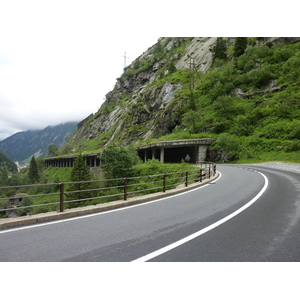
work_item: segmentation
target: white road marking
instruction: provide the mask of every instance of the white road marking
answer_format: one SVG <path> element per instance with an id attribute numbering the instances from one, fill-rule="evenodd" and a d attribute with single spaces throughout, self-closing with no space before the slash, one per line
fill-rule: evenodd
<path id="1" fill-rule="evenodd" d="M 180 196 L 188 193 L 208 186 L 212 183 L 214 183 L 219 180 L 222 176 L 223 175 L 219 172 L 218 171 L 219 175 L 218 178 L 212 181 L 207 184 L 201 186 L 188 191 L 183 192 L 175 195 L 165 197 L 164 198 L 162 194 L 162 198 L 155 200 L 151 200 L 151 201 L 138 204 L 136 204 L 125 207 L 114 209 L 102 212 L 85 215 L 84 216 L 74 217 L 67 219 L 60 220 L 47 222 L 48 223 L 35 224 L 21 227 L 4 230 L 0 231 L 0 235 L 1 234 L 17 231 L 39 227 L 53 225 L 51 224 L 56 224 L 60 223 L 73 221 L 81 219 L 88 218 L 96 216 L 105 214 L 112 213 L 123 210 L 130 209 L 140 206 L 154 204 L 152 203 L 163 201 L 171 198 Z"/>
<path id="2" fill-rule="evenodd" d="M 160 249 L 132 261 L 133 262 L 145 262 L 156 257 L 169 251 L 196 238 L 213 229 L 231 219 L 246 209 L 258 200 L 268 187 L 268 181 L 267 177 L 263 174 L 257 171 L 254 172 L 256 172 L 264 177 L 265 183 L 263 187 L 259 193 L 251 200 L 246 204 L 239 209 L 222 219 L 201 230 L 190 235 L 180 240 Z"/>

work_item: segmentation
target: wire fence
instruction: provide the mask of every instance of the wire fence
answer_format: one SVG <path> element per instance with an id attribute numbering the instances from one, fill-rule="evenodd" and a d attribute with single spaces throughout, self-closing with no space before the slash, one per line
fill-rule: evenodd
<path id="1" fill-rule="evenodd" d="M 0 196 L 5 190 L 10 196 L 0 198 L 0 215 L 5 216 L 19 216 L 38 213 L 42 212 L 55 211 L 63 212 L 66 208 L 71 208 L 81 206 L 91 205 L 118 200 L 122 200 L 126 201 L 129 198 L 158 192 L 162 192 L 182 186 L 187 187 L 190 183 L 199 182 L 216 174 L 216 164 L 209 162 L 197 162 L 198 169 L 187 171 L 163 174 L 144 176 L 123 178 L 85 181 L 42 184 L 16 186 L 0 187 Z"/>

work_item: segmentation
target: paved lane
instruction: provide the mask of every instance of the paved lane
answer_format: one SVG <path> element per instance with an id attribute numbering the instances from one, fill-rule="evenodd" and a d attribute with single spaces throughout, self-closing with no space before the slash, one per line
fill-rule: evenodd
<path id="1" fill-rule="evenodd" d="M 265 183 L 263 176 L 252 170 L 247 166 L 238 168 L 234 166 L 217 166 L 222 175 L 220 179 L 213 183 L 186 193 L 134 206 L 103 213 L 39 225 L 0 231 L 0 261 L 132 261 L 162 248 L 188 236 L 218 221 L 236 211 L 246 204 L 261 191 Z M 296 198 L 294 189 L 299 179 L 296 174 L 286 173 L 285 180 L 279 180 L 282 171 L 273 171 L 256 167 L 271 177 L 271 184 L 261 198 L 248 208 L 237 216 L 216 228 L 185 244 L 154 258 L 157 261 L 226 261 L 245 260 L 249 261 L 272 260 L 280 260 L 287 252 L 282 245 L 287 233 L 292 234 L 291 242 L 297 247 L 293 234 L 298 225 L 298 217 L 299 213 L 294 211 Z M 285 185 L 291 193 L 287 195 L 290 201 L 282 201 L 286 196 Z M 298 256 L 294 253 L 289 259 L 294 260 Z"/>
<path id="2" fill-rule="evenodd" d="M 267 190 L 260 198 L 257 202 L 242 213 L 217 228 L 190 242 L 152 260 L 157 261 L 234 261 L 290 261 L 288 262 L 300 261 L 300 238 L 299 234 L 300 230 L 300 174 L 274 169 L 252 166 L 257 170 L 261 172 L 267 176 L 269 183 Z M 184 258 L 181 253 L 185 253 Z"/>

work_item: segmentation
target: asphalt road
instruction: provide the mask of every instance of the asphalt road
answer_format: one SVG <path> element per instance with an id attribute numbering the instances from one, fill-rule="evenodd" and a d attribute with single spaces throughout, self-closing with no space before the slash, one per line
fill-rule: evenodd
<path id="1" fill-rule="evenodd" d="M 279 167 L 275 164 L 266 165 L 247 165 L 243 166 L 225 165 L 218 165 L 221 176 L 214 182 L 185 193 L 138 205 L 82 217 L 0 231 L 0 261 L 94 261 L 107 262 L 130 261 L 216 261 L 300 261 L 300 239 L 299 235 L 300 223 L 300 168 L 298 164 Z"/>

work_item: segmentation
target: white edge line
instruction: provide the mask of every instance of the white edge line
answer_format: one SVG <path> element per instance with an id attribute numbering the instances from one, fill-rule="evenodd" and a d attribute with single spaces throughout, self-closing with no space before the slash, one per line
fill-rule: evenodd
<path id="1" fill-rule="evenodd" d="M 51 221 L 44 223 L 38 224 L 34 224 L 26 226 L 16 228 L 0 230 L 0 234 L 2 234 L 17 231 L 39 227 L 66 222 L 74 221 L 80 219 L 88 218 L 104 214 L 112 213 L 118 211 L 129 209 L 136 207 L 145 205 L 149 205 L 153 203 L 163 201 L 169 199 L 173 197 L 177 197 L 187 193 L 193 192 L 194 191 L 208 186 L 212 183 L 214 183 L 219 180 L 222 176 L 222 174 L 218 171 L 219 175 L 216 179 L 206 184 L 196 188 L 191 189 L 191 190 L 179 193 L 178 194 L 169 196 L 163 197 L 159 199 L 132 205 L 120 208 L 110 210 L 102 212 L 89 214 L 87 215 L 60 220 L 55 221 Z"/>
<path id="2" fill-rule="evenodd" d="M 246 204 L 234 212 L 218 221 L 208 226 L 203 229 L 188 236 L 182 239 L 162 248 L 146 255 L 132 261 L 133 262 L 145 262 L 156 257 L 169 251 L 200 236 L 209 231 L 224 223 L 237 215 L 246 209 L 259 199 L 263 193 L 264 193 L 268 186 L 268 181 L 267 177 L 263 174 L 257 171 L 256 172 L 264 177 L 265 183 L 263 187 L 259 193 L 251 200 Z"/>

